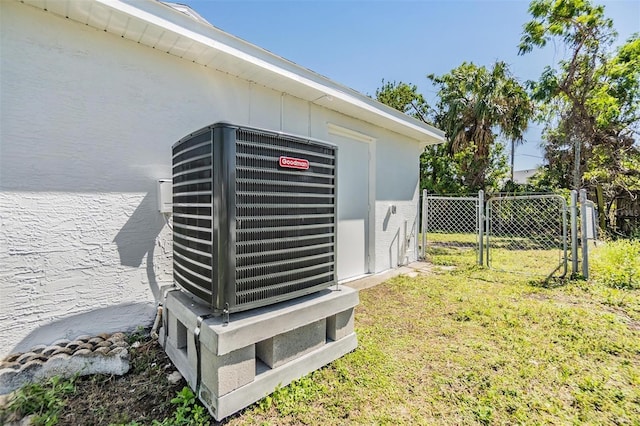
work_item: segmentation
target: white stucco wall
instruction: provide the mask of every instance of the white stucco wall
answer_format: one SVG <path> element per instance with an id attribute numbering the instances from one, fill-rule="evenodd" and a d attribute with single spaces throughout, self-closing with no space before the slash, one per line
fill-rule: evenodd
<path id="1" fill-rule="evenodd" d="M 329 140 L 328 123 L 334 123 L 370 136 L 375 157 L 371 167 L 378 169 L 376 173 L 371 270 L 380 271 L 397 265 L 393 247 L 407 219 L 411 227 L 416 215 L 419 143 L 311 103 L 254 84 L 17 2 L 1 2 L 0 25 L 0 292 L 0 355 L 66 337 L 134 328 L 152 321 L 160 286 L 171 283 L 171 235 L 156 207 L 156 179 L 171 177 L 170 146 L 190 132 L 220 120 L 273 129 Z M 386 208 L 391 204 L 397 205 L 397 213 L 386 220 Z"/>
<path id="2" fill-rule="evenodd" d="M 381 139 L 376 148 L 376 166 L 378 170 L 384 172 L 376 174 L 376 195 L 375 212 L 376 234 L 376 273 L 408 262 L 416 260 L 416 232 L 418 228 L 419 178 L 419 158 L 421 151 L 419 146 L 415 142 L 394 138 L 392 133 L 386 133 L 386 137 Z M 396 213 L 391 212 L 394 205 Z"/>

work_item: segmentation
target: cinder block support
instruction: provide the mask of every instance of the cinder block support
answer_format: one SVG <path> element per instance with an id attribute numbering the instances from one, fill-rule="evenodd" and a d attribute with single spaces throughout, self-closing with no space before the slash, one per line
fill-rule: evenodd
<path id="1" fill-rule="evenodd" d="M 278 385 L 282 386 L 313 371 L 355 349 L 358 343 L 353 328 L 354 307 L 358 304 L 358 291 L 342 286 L 339 290 L 329 289 L 311 295 L 250 311 L 232 314 L 228 324 L 224 324 L 220 317 L 206 318 L 201 323 L 199 333 L 199 347 L 196 346 L 195 332 L 199 317 L 206 317 L 211 311 L 196 299 L 181 291 L 168 292 L 164 303 L 166 319 L 165 325 L 160 331 L 160 339 L 168 355 L 192 388 L 196 390 L 198 379 L 198 363 L 200 363 L 200 380 L 199 397 L 216 420 L 221 420 L 273 392 Z"/>
<path id="2" fill-rule="evenodd" d="M 355 321 L 354 308 L 352 308 L 326 318 L 327 319 L 326 326 L 326 333 L 327 339 L 335 341 L 339 340 L 353 333 Z"/>
<path id="3" fill-rule="evenodd" d="M 313 351 L 323 346 L 326 342 L 326 320 L 323 319 L 287 332 L 271 337 L 256 344 L 256 354 L 259 359 L 271 368 L 275 368 L 285 364 L 290 361 Z"/>
<path id="4" fill-rule="evenodd" d="M 206 347 L 202 347 L 201 363 L 202 361 L 202 383 L 215 395 L 224 395 L 247 384 L 252 382 L 255 378 L 256 364 L 255 349 L 255 345 L 250 345 L 246 347 L 220 356 L 211 353 Z"/>

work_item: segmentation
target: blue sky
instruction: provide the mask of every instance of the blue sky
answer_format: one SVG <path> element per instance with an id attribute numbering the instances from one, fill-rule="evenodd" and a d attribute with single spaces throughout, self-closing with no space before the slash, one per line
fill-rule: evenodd
<path id="1" fill-rule="evenodd" d="M 448 0 L 396 1 L 249 1 L 173 0 L 188 4 L 214 26 L 365 94 L 373 95 L 383 80 L 414 83 L 433 105 L 435 92 L 426 78 L 427 73 L 444 74 L 465 61 L 488 66 L 497 60 L 507 61 L 516 77 L 523 81 L 538 78 L 544 67 L 555 63 L 566 54 L 561 46 L 552 46 L 518 57 L 517 50 L 523 24 L 529 20 L 528 1 L 514 0 L 484 0 L 468 1 Z M 607 15 L 612 18 L 621 42 L 635 32 L 640 32 L 640 0 L 601 0 Z M 541 142 L 540 125 L 533 123 L 524 145 L 516 149 L 515 170 L 533 168 L 542 161 L 539 146 Z"/>

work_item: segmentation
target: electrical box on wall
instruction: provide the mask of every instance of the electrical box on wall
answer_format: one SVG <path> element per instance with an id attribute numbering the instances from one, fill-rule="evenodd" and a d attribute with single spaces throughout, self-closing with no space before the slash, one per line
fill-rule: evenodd
<path id="1" fill-rule="evenodd" d="M 160 213 L 172 213 L 172 205 L 173 207 L 172 198 L 173 197 L 172 190 L 172 179 L 159 179 L 157 182 L 157 189 L 158 209 Z"/>

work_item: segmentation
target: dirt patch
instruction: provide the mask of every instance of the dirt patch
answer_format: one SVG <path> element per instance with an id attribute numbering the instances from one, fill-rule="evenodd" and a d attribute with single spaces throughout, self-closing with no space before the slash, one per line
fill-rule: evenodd
<path id="1" fill-rule="evenodd" d="M 172 363 L 156 340 L 147 339 L 138 346 L 131 349 L 131 370 L 123 376 L 94 375 L 78 378 L 76 382 L 76 393 L 67 399 L 65 406 L 59 417 L 59 425 L 107 425 L 115 423 L 128 423 L 134 421 L 145 424 L 171 416 L 175 408 L 170 401 L 182 387 L 186 386 L 186 382 L 183 378 L 173 385 L 167 377 L 176 370 Z"/>
<path id="2" fill-rule="evenodd" d="M 106 425 L 136 422 L 140 424 L 151 424 L 154 419 L 160 421 L 173 415 L 176 407 L 170 402 L 182 388 L 187 385 L 183 378 L 170 382 L 169 375 L 176 376 L 176 369 L 157 341 L 144 336 L 138 342 L 133 342 L 129 350 L 131 369 L 123 376 L 98 374 L 79 377 L 75 378 L 75 391 L 68 395 L 57 395 L 64 398 L 64 406 L 58 414 L 58 425 Z M 0 411 L 0 423 L 19 424 L 20 416 L 14 413 L 5 418 Z M 12 397 L 8 396 L 4 402 L 4 409 Z"/>

